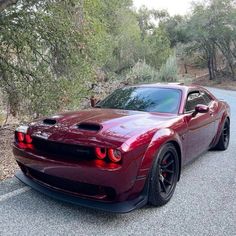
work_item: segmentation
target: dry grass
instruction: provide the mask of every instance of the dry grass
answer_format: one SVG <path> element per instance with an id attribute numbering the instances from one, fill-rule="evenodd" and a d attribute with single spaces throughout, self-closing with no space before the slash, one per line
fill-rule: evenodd
<path id="1" fill-rule="evenodd" d="M 188 74 L 183 73 L 185 72 L 183 64 L 179 64 L 180 81 L 185 83 L 186 84 L 191 84 L 193 83 L 199 85 L 208 87 L 212 87 L 224 89 L 229 90 L 236 90 L 236 80 L 234 81 L 228 77 L 226 76 L 219 76 L 221 77 L 217 79 L 212 81 L 213 80 L 209 80 L 208 68 L 197 68 L 193 66 L 188 66 Z"/>

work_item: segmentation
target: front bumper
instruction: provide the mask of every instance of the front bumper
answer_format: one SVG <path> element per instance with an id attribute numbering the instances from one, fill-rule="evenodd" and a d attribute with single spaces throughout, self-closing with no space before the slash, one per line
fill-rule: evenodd
<path id="1" fill-rule="evenodd" d="M 95 201 L 87 199 L 80 198 L 75 196 L 63 193 L 63 192 L 52 189 L 44 185 L 39 183 L 28 177 L 21 171 L 18 171 L 15 176 L 21 181 L 27 185 L 28 185 L 34 189 L 48 196 L 62 201 L 81 206 L 99 210 L 116 213 L 127 213 L 135 209 L 141 208 L 142 206 L 146 205 L 148 200 L 147 197 L 147 187 L 145 187 L 141 194 L 136 198 L 132 200 L 116 203 L 108 203 Z"/>
<path id="2" fill-rule="evenodd" d="M 54 195 L 60 199 L 57 195 L 61 195 L 64 200 L 86 206 L 96 207 L 94 208 L 109 210 L 105 208 L 111 208 L 110 211 L 117 212 L 127 212 L 146 204 L 147 200 L 144 196 L 146 193 L 145 186 L 146 178 L 137 176 L 139 168 L 139 164 L 138 160 L 130 162 L 129 165 L 104 164 L 102 160 L 90 161 L 84 161 L 76 163 L 75 162 L 63 161 L 40 155 L 32 149 L 27 149 L 19 148 L 17 145 L 13 144 L 13 150 L 16 160 L 24 173 L 20 175 L 17 173 L 17 177 L 24 182 L 34 188 L 51 196 Z M 75 188 L 77 191 L 78 184 L 87 185 L 86 187 L 91 193 L 90 189 L 94 188 L 92 196 L 78 192 L 73 191 Z M 97 194 L 96 189 L 102 189 L 101 193 Z M 103 197 L 103 192 L 107 193 L 107 197 Z M 72 186 L 72 191 L 71 188 L 67 188 L 68 186 Z M 46 191 L 41 189 L 43 188 L 48 190 Z M 124 208 L 120 206 L 124 204 Z"/>

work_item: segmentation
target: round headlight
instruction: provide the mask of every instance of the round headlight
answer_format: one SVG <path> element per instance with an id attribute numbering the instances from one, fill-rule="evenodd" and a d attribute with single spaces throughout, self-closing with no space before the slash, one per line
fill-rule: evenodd
<path id="1" fill-rule="evenodd" d="M 104 148 L 96 147 L 98 148 L 95 148 L 96 157 L 99 159 L 101 159 L 101 160 L 106 158 L 107 152 L 108 151 Z"/>
<path id="2" fill-rule="evenodd" d="M 111 161 L 116 163 L 121 161 L 122 157 L 122 156 L 120 151 L 116 149 L 110 149 L 112 148 L 108 149 L 108 156 Z"/>

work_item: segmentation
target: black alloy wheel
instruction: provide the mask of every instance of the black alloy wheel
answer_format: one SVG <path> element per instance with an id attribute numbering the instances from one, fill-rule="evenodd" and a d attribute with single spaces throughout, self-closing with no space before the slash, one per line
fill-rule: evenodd
<path id="1" fill-rule="evenodd" d="M 230 139 L 230 122 L 227 118 L 226 120 L 223 127 L 219 140 L 217 144 L 213 149 L 224 151 L 225 150 L 228 148 Z"/>
<path id="2" fill-rule="evenodd" d="M 174 154 L 170 151 L 165 154 L 160 162 L 159 167 L 159 177 L 158 175 L 161 192 L 160 193 L 165 197 L 171 192 L 175 184 L 175 179 L 176 167 L 175 158 Z"/>
<path id="3" fill-rule="evenodd" d="M 179 169 L 179 159 L 178 154 L 173 144 L 167 142 L 159 151 L 157 157 L 153 165 L 149 180 L 149 203 L 155 206 L 160 206 L 166 204 L 171 198 L 174 192 L 176 185 L 178 181 Z"/>
<path id="4" fill-rule="evenodd" d="M 228 147 L 229 143 L 230 131 L 229 126 L 229 122 L 225 122 L 223 130 L 223 136 L 224 146 L 227 147 Z"/>

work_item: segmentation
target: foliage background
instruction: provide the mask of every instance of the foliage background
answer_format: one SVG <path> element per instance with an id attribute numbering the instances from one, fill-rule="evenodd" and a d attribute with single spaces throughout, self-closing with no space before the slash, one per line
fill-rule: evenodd
<path id="1" fill-rule="evenodd" d="M 204 67 L 208 68 L 210 80 L 217 80 L 226 76 L 235 81 L 236 43 L 236 6 L 234 0 L 209 0 L 204 3 L 194 3 L 191 14 L 184 16 L 171 16 L 165 11 L 149 10 L 144 7 L 138 10 L 134 9 L 131 0 L 40 0 L 0 0 L 0 87 L 2 98 L 10 114 L 14 116 L 26 116 L 35 117 L 63 110 L 80 108 L 89 101 L 90 96 L 95 95 L 101 98 L 114 89 L 125 84 L 162 81 L 173 82 L 178 80 L 179 62 L 183 63 L 187 74 L 188 66 Z"/>

